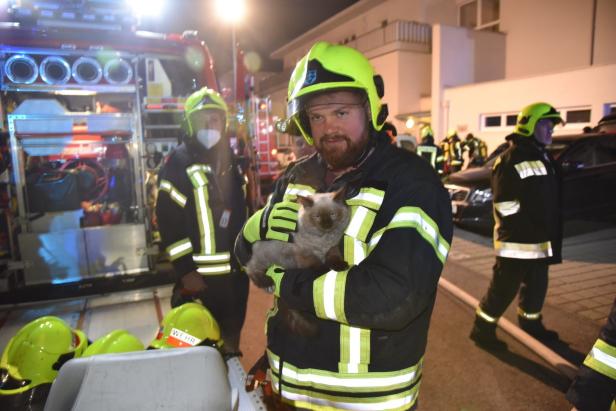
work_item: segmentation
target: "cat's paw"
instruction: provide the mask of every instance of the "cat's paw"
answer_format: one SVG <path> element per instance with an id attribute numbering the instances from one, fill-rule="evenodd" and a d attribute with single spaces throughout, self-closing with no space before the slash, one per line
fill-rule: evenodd
<path id="1" fill-rule="evenodd" d="M 247 274 L 251 281 L 259 288 L 266 289 L 274 286 L 273 280 L 269 277 L 265 275 L 265 271 L 247 271 Z"/>
<path id="2" fill-rule="evenodd" d="M 335 271 L 343 271 L 348 269 L 349 267 L 349 265 L 343 260 L 340 260 L 331 262 L 330 261 L 329 268 Z"/>

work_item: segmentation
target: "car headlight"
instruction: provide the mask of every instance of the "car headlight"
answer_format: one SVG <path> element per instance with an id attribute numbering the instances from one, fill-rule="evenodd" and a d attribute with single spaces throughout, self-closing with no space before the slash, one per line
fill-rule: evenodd
<path id="1" fill-rule="evenodd" d="M 493 197 L 491 188 L 486 188 L 484 189 L 477 189 L 472 192 L 469 199 L 469 203 L 480 204 L 491 202 Z"/>

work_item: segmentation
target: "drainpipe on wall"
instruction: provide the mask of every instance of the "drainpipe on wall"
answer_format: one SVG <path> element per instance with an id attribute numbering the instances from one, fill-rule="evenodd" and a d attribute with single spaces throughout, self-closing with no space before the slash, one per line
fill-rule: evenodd
<path id="1" fill-rule="evenodd" d="M 594 52 L 595 40 L 596 24 L 597 4 L 597 0 L 593 0 L 592 20 L 591 25 L 591 34 L 590 55 L 590 65 L 593 66 L 594 62 Z"/>

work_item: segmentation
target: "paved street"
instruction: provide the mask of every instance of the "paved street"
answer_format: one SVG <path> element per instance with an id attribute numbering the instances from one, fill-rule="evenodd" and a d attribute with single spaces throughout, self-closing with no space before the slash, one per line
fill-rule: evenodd
<path id="1" fill-rule="evenodd" d="M 439 289 L 436 306 L 433 315 L 425 361 L 424 375 L 420 397 L 420 409 L 429 410 L 566 410 L 569 406 L 564 397 L 569 381 L 553 369 L 544 361 L 501 330 L 498 335 L 508 343 L 509 351 L 497 355 L 478 349 L 468 338 L 474 315 L 473 309 L 458 300 L 443 289 Z M 564 264 L 552 267 L 550 274 L 550 287 L 544 311 L 546 325 L 560 332 L 560 341 L 550 345 L 551 349 L 574 364 L 579 365 L 595 340 L 599 329 L 608 314 L 616 288 L 616 228 L 591 227 L 597 231 L 586 232 L 590 227 L 566 227 L 571 234 L 564 241 Z M 490 239 L 461 229 L 456 229 L 450 257 L 443 273 L 444 277 L 479 300 L 489 285 L 494 258 Z M 264 344 L 263 325 L 266 310 L 270 305 L 271 297 L 259 290 L 252 288 L 249 303 L 249 312 L 242 338 L 243 364 L 246 370 L 254 363 Z M 515 322 L 515 302 L 504 316 Z"/>

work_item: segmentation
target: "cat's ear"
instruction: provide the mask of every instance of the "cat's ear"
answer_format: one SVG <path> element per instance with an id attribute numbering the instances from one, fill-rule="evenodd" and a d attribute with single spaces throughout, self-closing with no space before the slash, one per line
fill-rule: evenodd
<path id="1" fill-rule="evenodd" d="M 305 208 L 309 208 L 313 206 L 314 205 L 314 201 L 312 197 L 309 197 L 298 195 L 297 198 L 299 204 Z"/>
<path id="2" fill-rule="evenodd" d="M 337 202 L 344 203 L 345 197 L 346 197 L 347 187 L 348 186 L 344 185 L 338 191 L 334 193 L 333 200 Z"/>

